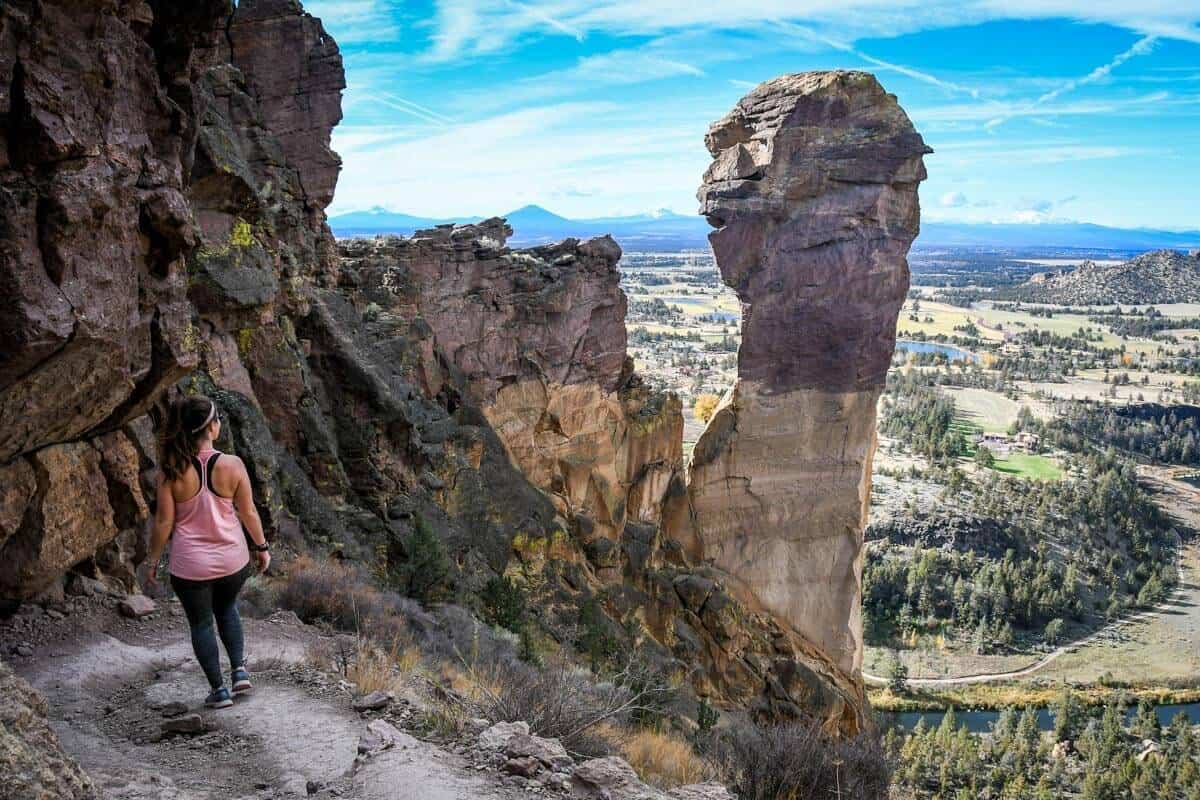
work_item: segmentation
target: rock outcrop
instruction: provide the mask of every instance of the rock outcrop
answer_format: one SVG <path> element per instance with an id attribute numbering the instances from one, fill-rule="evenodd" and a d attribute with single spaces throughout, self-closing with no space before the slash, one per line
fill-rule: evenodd
<path id="1" fill-rule="evenodd" d="M 3 779 L 2 792 L 4 797 L 19 798 L 53 798 L 57 800 L 91 800 L 99 796 L 92 782 L 73 759 L 62 750 L 57 736 L 48 723 L 46 700 L 24 680 L 14 674 L 6 664 L 0 661 L 0 775 Z"/>
<path id="2" fill-rule="evenodd" d="M 1085 261 L 1072 270 L 1053 273 L 1040 273 L 1024 284 L 1000 291 L 998 297 L 1037 303 L 1068 305 L 1150 304 L 1159 303 L 1200 303 L 1200 253 L 1187 254 L 1173 250 L 1157 250 L 1144 253 L 1128 261 L 1116 264 Z"/>
<path id="3" fill-rule="evenodd" d="M 649 391 L 635 374 L 626 353 L 625 298 L 616 268 L 621 248 L 608 236 L 582 242 L 570 239 L 557 244 L 517 251 L 504 247 L 511 230 L 503 220 L 495 219 L 472 225 L 423 230 L 410 239 L 392 237 L 344 244 L 344 268 L 355 275 L 381 274 L 385 285 L 412 298 L 414 315 L 430 327 L 437 355 L 466 382 L 471 402 L 480 408 L 526 479 L 547 493 L 564 520 L 581 516 L 585 542 L 600 537 L 616 542 L 627 520 L 657 524 L 664 493 L 681 464 L 682 419 L 678 399 Z M 427 359 L 425 374 L 436 375 L 439 366 Z M 436 395 L 438 390 L 426 380 L 426 394 Z"/>
<path id="4" fill-rule="evenodd" d="M 227 3 L 161 4 L 155 13 L 147 3 L 101 4 L 48 3 L 14 0 L 0 7 L 0 285 L 5 301 L 0 308 L 0 458 L 6 521 L 0 539 L 0 595 L 27 596 L 128 529 L 144 503 L 138 480 L 145 440 L 134 420 L 199 362 L 183 263 L 199 237 L 184 195 L 186 155 L 194 145 L 198 107 L 186 88 L 201 75 L 199 52 L 214 45 Z"/>
<path id="5" fill-rule="evenodd" d="M 906 253 L 919 228 L 917 185 L 926 175 L 921 157 L 929 151 L 894 98 L 868 73 L 836 71 L 789 75 L 761 84 L 709 129 L 705 142 L 714 159 L 699 191 L 701 209 L 716 229 L 709 237 L 722 275 L 742 301 L 743 323 L 737 382 L 715 412 L 692 455 L 686 504 L 679 503 L 668 531 L 692 558 L 709 563 L 736 580 L 735 592 L 749 605 L 767 610 L 813 646 L 852 682 L 858 680 L 862 657 L 860 605 L 863 537 L 875 440 L 875 410 L 893 350 L 897 316 L 910 282 Z"/>
<path id="6" fill-rule="evenodd" d="M 332 552 L 368 563 L 385 580 L 407 561 L 411 532 L 424 521 L 452 557 L 451 590 L 469 592 L 502 571 L 524 580 L 548 629 L 563 631 L 583 623 L 609 651 L 637 643 L 668 673 L 685 676 L 697 695 L 778 716 L 811 713 L 848 732 L 863 725 L 857 604 L 862 520 L 873 437 L 874 408 L 907 280 L 903 256 L 915 232 L 922 143 L 892 98 L 860 72 L 788 77 L 755 90 L 708 138 L 716 159 L 702 193 L 722 271 L 746 304 L 739 383 L 708 428 L 684 481 L 679 400 L 646 387 L 628 360 L 616 243 L 606 237 L 514 251 L 502 219 L 338 247 L 324 221 L 340 163 L 328 146 L 345 81 L 337 45 L 294 0 L 80 5 L 61 0 L 13 0 L 0 7 L 0 282 L 9 301 L 0 312 L 0 601 L 24 601 L 50 590 L 68 569 L 134 589 L 133 568 L 143 557 L 154 473 L 153 417 L 173 392 L 203 391 L 217 400 L 227 423 L 221 447 L 245 459 L 269 536 L 286 549 Z"/>

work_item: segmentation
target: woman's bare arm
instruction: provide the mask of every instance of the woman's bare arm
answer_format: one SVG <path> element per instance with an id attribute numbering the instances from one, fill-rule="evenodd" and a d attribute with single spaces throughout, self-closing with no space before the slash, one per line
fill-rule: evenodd
<path id="1" fill-rule="evenodd" d="M 157 585 L 155 574 L 164 549 L 173 529 L 175 517 L 175 501 L 169 485 L 164 476 L 160 474 L 158 480 L 155 515 L 150 538 L 149 551 L 147 557 L 147 576 L 149 585 Z"/>
<path id="2" fill-rule="evenodd" d="M 251 539 L 257 546 L 262 547 L 266 545 L 266 539 L 263 531 L 261 519 L 253 500 L 253 494 L 251 482 L 244 464 L 239 457 L 234 459 L 237 470 L 237 484 L 233 501 L 239 517 Z M 253 553 L 254 558 L 257 563 L 259 573 L 265 572 L 269 568 L 271 559 L 269 552 L 261 550 Z"/>
<path id="3" fill-rule="evenodd" d="M 260 546 L 266 543 L 260 516 L 254 503 L 252 487 L 247 471 L 241 459 L 236 459 L 235 463 L 237 470 L 237 485 L 234 496 L 233 501 L 239 517 L 254 543 Z"/>

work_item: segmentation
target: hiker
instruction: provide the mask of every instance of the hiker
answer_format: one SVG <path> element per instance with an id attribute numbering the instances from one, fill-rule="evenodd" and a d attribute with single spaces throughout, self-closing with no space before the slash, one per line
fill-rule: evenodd
<path id="1" fill-rule="evenodd" d="M 169 569 L 171 584 L 182 604 L 190 627 L 193 650 L 212 688 L 204 703 L 208 708 L 224 708 L 233 705 L 232 697 L 253 688 L 244 663 L 243 627 L 237 608 L 238 593 L 256 567 L 259 574 L 269 568 L 270 556 L 259 515 L 255 507 L 248 473 L 240 458 L 214 450 L 213 443 L 220 435 L 222 421 L 214 401 L 202 396 L 190 396 L 171 403 L 159 440 L 159 474 L 156 511 L 146 568 L 145 585 L 151 591 L 158 589 L 156 573 L 163 550 L 170 538 Z M 231 665 L 231 690 L 224 685 L 214 620 Z"/>

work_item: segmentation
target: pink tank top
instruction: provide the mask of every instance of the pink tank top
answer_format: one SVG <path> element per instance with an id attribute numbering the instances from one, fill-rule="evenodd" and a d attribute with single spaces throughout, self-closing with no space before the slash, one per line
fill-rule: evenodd
<path id="1" fill-rule="evenodd" d="M 221 454 L 217 451 L 210 449 L 199 451 L 197 465 L 201 487 L 195 496 L 175 504 L 175 520 L 170 551 L 169 570 L 172 575 L 189 580 L 209 580 L 233 574 L 242 569 L 249 561 L 249 551 L 241 524 L 232 500 L 213 493 L 209 485 L 210 465 Z"/>

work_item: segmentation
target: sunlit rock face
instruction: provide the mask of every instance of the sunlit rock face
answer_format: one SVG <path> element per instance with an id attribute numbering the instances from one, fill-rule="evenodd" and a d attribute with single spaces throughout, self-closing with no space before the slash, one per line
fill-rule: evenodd
<path id="1" fill-rule="evenodd" d="M 391 237 L 351 246 L 360 268 L 378 269 L 413 299 L 412 311 L 429 327 L 438 357 L 425 367 L 430 374 L 444 366 L 464 379 L 471 396 L 499 437 L 513 463 L 532 484 L 546 492 L 562 519 L 580 518 L 581 537 L 617 540 L 626 521 L 657 522 L 662 498 L 681 465 L 682 418 L 678 400 L 647 389 L 634 374 L 626 353 L 625 302 L 616 266 L 622 251 L 610 237 L 576 240 L 516 251 L 505 246 L 512 229 L 500 218 L 476 224 L 419 231 L 410 239 Z M 612 569 L 606 577 L 619 581 L 620 573 Z"/>
<path id="2" fill-rule="evenodd" d="M 868 72 L 833 71 L 787 75 L 759 85 L 709 130 L 705 140 L 713 159 L 698 193 L 702 211 L 716 229 L 709 236 L 722 276 L 743 302 L 743 333 L 737 380 L 699 440 L 690 463 L 687 512 L 674 515 L 671 533 L 694 556 L 733 576 L 750 602 L 756 601 L 823 652 L 837 668 L 856 680 L 862 663 L 861 576 L 863 540 L 875 439 L 875 410 L 893 350 L 897 317 L 910 281 L 906 255 L 919 227 L 918 183 L 927 176 L 921 158 L 929 150 L 897 102 Z"/>

